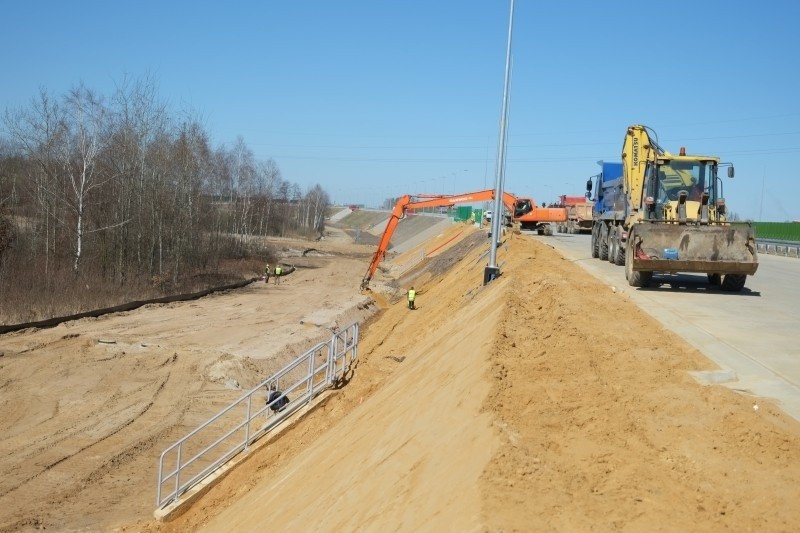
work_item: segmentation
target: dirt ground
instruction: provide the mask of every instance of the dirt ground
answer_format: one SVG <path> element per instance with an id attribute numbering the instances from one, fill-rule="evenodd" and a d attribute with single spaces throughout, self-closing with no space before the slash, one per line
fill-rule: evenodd
<path id="1" fill-rule="evenodd" d="M 709 360 L 636 308 L 622 293 L 615 293 L 545 245 L 519 235 L 508 235 L 497 256 L 504 275 L 484 288 L 481 283 L 488 245 L 485 234 L 456 227 L 457 239 L 439 235 L 440 254 L 405 272 L 395 286 L 415 285 L 419 293 L 417 311 L 406 309 L 403 301 L 376 291 L 371 294 L 384 311 L 369 320 L 372 306 L 357 290 L 370 250 L 327 243 L 332 252 L 354 251 L 355 259 L 343 255 L 303 258 L 318 268 L 301 268 L 281 286 L 259 285 L 193 302 L 138 310 L 128 314 L 0 337 L 0 397 L 4 414 L 0 428 L 0 529 L 164 531 L 348 530 L 547 531 L 796 531 L 800 525 L 800 424 L 767 401 L 694 381 L 687 372 L 716 368 Z M 364 319 L 355 376 L 294 425 L 258 446 L 201 498 L 168 522 L 153 521 L 155 464 L 162 449 L 242 392 L 227 388 L 235 378 L 244 389 L 264 378 L 285 346 L 299 335 L 324 329 L 347 314 Z M 408 266 L 418 249 L 395 259 Z M 376 289 L 388 285 L 378 274 Z"/>

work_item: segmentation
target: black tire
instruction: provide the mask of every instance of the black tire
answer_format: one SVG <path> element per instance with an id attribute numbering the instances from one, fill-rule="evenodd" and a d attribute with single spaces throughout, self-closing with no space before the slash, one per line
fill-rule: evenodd
<path id="1" fill-rule="evenodd" d="M 719 274 L 707 274 L 708 278 L 708 281 L 709 285 L 719 287 L 722 283 L 722 276 Z"/>
<path id="2" fill-rule="evenodd" d="M 633 232 L 629 234 L 628 244 L 625 248 L 625 269 L 626 277 L 631 287 L 648 287 L 651 283 L 653 273 L 644 271 L 633 271 L 632 267 L 633 263 L 633 249 L 634 237 Z"/>
<path id="3" fill-rule="evenodd" d="M 721 286 L 722 290 L 730 292 L 737 292 L 741 291 L 744 287 L 746 282 L 746 274 L 728 274 L 724 276 Z"/>
<path id="4" fill-rule="evenodd" d="M 608 238 L 608 261 L 613 264 L 617 249 L 616 233 L 616 226 L 609 227 Z"/>
<path id="5" fill-rule="evenodd" d="M 608 228 L 604 223 L 601 227 L 599 234 L 599 258 L 603 261 L 607 261 L 609 252 L 608 247 Z"/>
<path id="6" fill-rule="evenodd" d="M 591 254 L 592 258 L 599 258 L 599 251 L 598 234 L 599 228 L 596 224 L 592 229 L 591 240 Z"/>
<path id="7" fill-rule="evenodd" d="M 618 226 L 616 234 L 615 248 L 616 252 L 613 259 L 613 263 L 619 266 L 625 266 L 626 251 L 621 240 L 621 231 Z"/>

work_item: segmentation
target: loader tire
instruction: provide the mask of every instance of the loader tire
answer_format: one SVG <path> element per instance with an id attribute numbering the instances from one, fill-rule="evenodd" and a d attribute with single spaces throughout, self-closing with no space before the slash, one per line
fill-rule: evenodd
<path id="1" fill-rule="evenodd" d="M 651 284 L 653 272 L 645 271 L 633 271 L 633 252 L 634 234 L 629 234 L 628 244 L 625 248 L 625 272 L 629 285 L 633 287 L 647 287 Z"/>
<path id="2" fill-rule="evenodd" d="M 607 261 L 609 252 L 608 247 L 608 228 L 605 224 L 601 226 L 599 234 L 599 258 L 603 261 Z"/>
<path id="3" fill-rule="evenodd" d="M 709 285 L 719 287 L 722 283 L 722 276 L 719 274 L 707 274 L 708 280 Z"/>
<path id="4" fill-rule="evenodd" d="M 728 274 L 724 276 L 721 286 L 721 289 L 725 291 L 732 292 L 739 292 L 744 288 L 747 276 L 744 274 Z"/>

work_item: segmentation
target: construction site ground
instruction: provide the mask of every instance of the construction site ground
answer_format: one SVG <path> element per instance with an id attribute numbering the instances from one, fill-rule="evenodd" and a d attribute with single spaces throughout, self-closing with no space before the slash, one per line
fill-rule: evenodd
<path id="1" fill-rule="evenodd" d="M 623 293 L 615 293 L 547 246 L 522 235 L 508 234 L 497 255 L 504 275 L 487 286 L 481 285 L 489 244 L 484 231 L 456 224 L 391 259 L 405 267 L 379 269 L 371 294 L 357 290 L 374 247 L 347 242 L 342 231 L 331 230 L 328 238 L 312 245 L 284 240 L 282 251 L 299 269 L 277 286 L 260 284 L 191 302 L 147 307 L 133 312 L 0 337 L 0 398 L 3 410 L 0 443 L 0 530 L 180 531 L 341 530 L 630 531 L 795 531 L 800 523 L 800 424 L 767 401 L 718 386 L 697 384 L 688 372 L 716 368 L 707 358 L 639 310 Z M 153 520 L 156 463 L 161 450 L 272 372 L 280 363 L 335 327 L 355 318 L 363 322 L 354 377 L 273 439 L 266 439 L 198 499 L 164 522 Z M 407 310 L 402 293 L 412 283 L 418 291 L 417 311 Z M 303 246 L 317 250 L 302 256 Z"/>

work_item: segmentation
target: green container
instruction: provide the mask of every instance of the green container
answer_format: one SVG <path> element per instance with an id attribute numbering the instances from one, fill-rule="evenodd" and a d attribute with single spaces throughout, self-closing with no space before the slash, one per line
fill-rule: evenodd
<path id="1" fill-rule="evenodd" d="M 465 221 L 470 220 L 473 211 L 471 206 L 458 206 L 454 218 L 457 221 Z"/>

